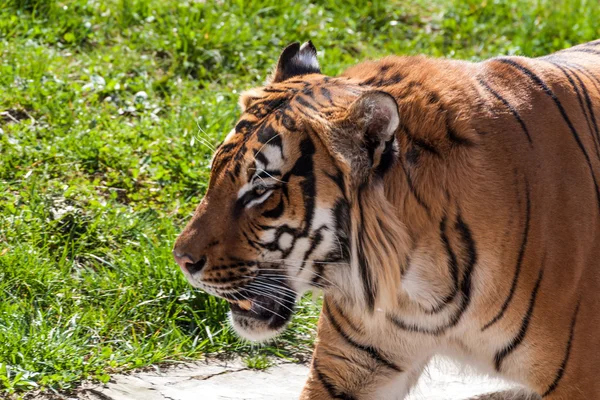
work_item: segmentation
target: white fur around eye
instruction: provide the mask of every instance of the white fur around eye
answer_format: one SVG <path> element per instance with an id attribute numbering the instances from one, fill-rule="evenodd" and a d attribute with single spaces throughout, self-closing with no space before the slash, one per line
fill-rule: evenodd
<path id="1" fill-rule="evenodd" d="M 267 190 L 263 195 L 258 198 L 251 201 L 246 204 L 246 208 L 250 208 L 254 206 L 262 203 L 268 199 L 273 192 L 273 191 L 272 187 L 271 189 L 267 189 Z"/>
<path id="2" fill-rule="evenodd" d="M 250 183 L 246 183 L 246 184 L 242 186 L 238 192 L 237 197 L 238 199 L 245 195 L 248 191 L 252 190 L 253 186 L 253 184 L 251 181 Z"/>

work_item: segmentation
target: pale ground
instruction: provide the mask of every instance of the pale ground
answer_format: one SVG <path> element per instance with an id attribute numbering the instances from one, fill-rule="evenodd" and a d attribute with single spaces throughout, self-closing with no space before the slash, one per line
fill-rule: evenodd
<path id="1" fill-rule="evenodd" d="M 250 370 L 239 360 L 227 362 L 217 361 L 192 363 L 126 375 L 116 375 L 108 384 L 84 387 L 78 391 L 77 398 L 87 400 L 268 400 L 297 400 L 308 371 L 307 366 L 298 364 L 282 363 L 263 371 Z M 511 385 L 500 381 L 462 371 L 459 367 L 446 360 L 437 359 L 428 368 L 428 373 L 424 374 L 409 400 L 453 400 L 464 399 L 474 395 L 511 387 Z"/>

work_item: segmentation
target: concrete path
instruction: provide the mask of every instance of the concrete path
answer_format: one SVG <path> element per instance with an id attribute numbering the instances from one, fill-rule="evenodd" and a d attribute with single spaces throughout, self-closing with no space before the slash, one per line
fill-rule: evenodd
<path id="1" fill-rule="evenodd" d="M 229 362 L 199 362 L 175 366 L 153 371 L 114 376 L 108 384 L 92 386 L 80 389 L 77 398 L 84 400 L 274 400 L 297 400 L 309 369 L 305 365 L 286 363 L 281 363 L 264 371 L 249 370 L 240 360 Z M 455 365 L 445 360 L 434 360 L 409 399 L 414 400 L 455 400 L 510 387 L 507 383 L 463 372 Z"/>

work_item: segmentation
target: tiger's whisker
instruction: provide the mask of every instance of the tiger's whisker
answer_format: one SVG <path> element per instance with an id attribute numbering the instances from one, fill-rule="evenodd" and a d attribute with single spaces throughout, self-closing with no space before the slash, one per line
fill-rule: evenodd
<path id="1" fill-rule="evenodd" d="M 273 260 L 266 261 L 266 263 L 271 262 L 279 262 L 284 261 L 304 263 L 317 264 L 341 265 L 350 266 L 350 263 L 336 262 L 320 261 L 306 260 L 286 259 L 271 259 Z"/>
<path id="2" fill-rule="evenodd" d="M 265 293 L 263 293 L 255 289 L 249 290 L 251 289 L 247 289 L 251 294 L 255 294 L 255 295 L 267 297 L 268 299 L 272 300 L 281 306 L 292 312 L 294 311 L 273 297 Z M 285 319 L 284 317 L 277 313 L 262 306 L 256 302 L 252 302 L 252 304 L 257 306 L 263 309 L 264 310 L 274 314 L 283 319 Z"/>

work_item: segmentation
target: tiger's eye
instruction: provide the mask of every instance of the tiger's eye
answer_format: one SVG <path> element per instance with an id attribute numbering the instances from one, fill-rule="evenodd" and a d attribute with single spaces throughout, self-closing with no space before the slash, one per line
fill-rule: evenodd
<path id="1" fill-rule="evenodd" d="M 255 187 L 253 191 L 256 196 L 260 196 L 266 193 L 267 189 L 266 187 L 261 185 L 262 186 L 259 186 Z"/>

